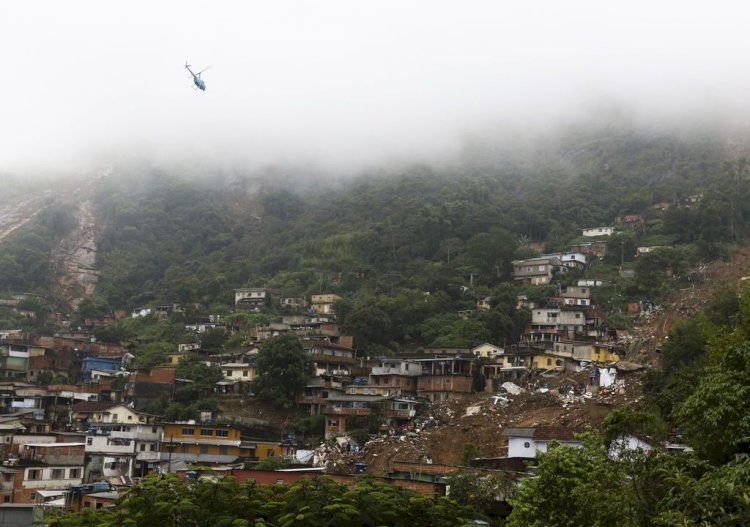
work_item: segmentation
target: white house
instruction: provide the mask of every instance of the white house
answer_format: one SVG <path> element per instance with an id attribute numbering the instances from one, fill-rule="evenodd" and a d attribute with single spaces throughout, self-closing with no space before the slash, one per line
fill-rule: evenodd
<path id="1" fill-rule="evenodd" d="M 259 311 L 266 304 L 267 292 L 265 288 L 240 288 L 235 290 L 235 307 Z"/>
<path id="2" fill-rule="evenodd" d="M 224 375 L 225 380 L 244 381 L 252 381 L 255 377 L 255 366 L 245 363 L 227 363 L 220 366 L 220 367 Z"/>
<path id="3" fill-rule="evenodd" d="M 608 236 L 612 235 L 614 231 L 614 227 L 597 227 L 595 228 L 583 229 L 582 232 L 583 236 L 589 237 Z"/>
<path id="4" fill-rule="evenodd" d="M 562 294 L 563 302 L 566 306 L 591 306 L 590 293 L 590 287 L 568 286 Z"/>
<path id="5" fill-rule="evenodd" d="M 540 285 L 550 283 L 555 270 L 567 270 L 558 257 L 540 257 L 523 260 L 516 260 L 512 262 L 514 270 L 513 277 L 515 281 L 533 285 Z"/>
<path id="6" fill-rule="evenodd" d="M 578 448 L 582 445 L 582 442 L 574 437 L 578 431 L 564 427 L 538 427 L 536 428 L 508 428 L 503 431 L 503 436 L 508 437 L 508 453 L 507 457 L 520 458 L 535 458 L 538 452 L 547 452 L 549 443 L 553 442 Z"/>
<path id="7" fill-rule="evenodd" d="M 587 262 L 587 258 L 584 254 L 576 252 L 569 253 L 564 253 L 561 258 L 563 265 L 569 268 L 573 268 L 582 269 L 586 266 Z"/>
<path id="8" fill-rule="evenodd" d="M 654 447 L 645 440 L 633 435 L 621 435 L 614 440 L 610 445 L 609 452 L 609 456 L 614 459 L 618 458 L 624 450 L 630 450 L 635 451 L 639 450 L 645 453 L 650 452 Z"/>

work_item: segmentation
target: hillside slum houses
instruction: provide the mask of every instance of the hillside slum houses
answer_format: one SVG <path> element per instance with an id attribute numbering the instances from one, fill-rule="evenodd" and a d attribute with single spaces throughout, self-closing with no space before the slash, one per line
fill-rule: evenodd
<path id="1" fill-rule="evenodd" d="M 261 287 L 236 289 L 235 310 L 262 311 L 272 302 L 279 302 L 287 312 L 296 312 L 269 323 L 228 325 L 217 315 L 197 317 L 184 326 L 197 335 L 194 342 L 175 345 L 164 364 L 137 371 L 129 345 L 94 342 L 86 332 L 41 336 L 10 329 L 0 329 L 0 434 L 1 454 L 0 499 L 7 504 L 51 503 L 60 501 L 82 507 L 111 505 L 112 492 L 151 472 L 183 472 L 187 466 L 247 468 L 272 456 L 297 461 L 296 440 L 285 436 L 258 438 L 252 430 L 217 420 L 215 415 L 203 413 L 201 419 L 169 423 L 163 417 L 145 412 L 151 402 L 171 399 L 179 386 L 190 381 L 176 377 L 177 364 L 193 352 L 220 368 L 224 376 L 213 389 L 221 397 L 252 397 L 251 383 L 257 376 L 256 357 L 264 340 L 283 334 L 296 334 L 314 366 L 309 382 L 295 395 L 296 404 L 312 415 L 323 415 L 327 439 L 346 435 L 353 427 L 395 432 L 408 429 L 420 405 L 442 402 L 455 396 L 477 392 L 495 393 L 503 383 L 525 380 L 538 374 L 591 371 L 587 388 L 594 392 L 600 383 L 608 383 L 608 367 L 620 359 L 613 333 L 603 328 L 604 312 L 592 301 L 592 289 L 603 285 L 600 280 L 584 279 L 569 287 L 558 287 L 555 297 L 541 307 L 520 296 L 518 303 L 531 311 L 531 319 L 519 341 L 505 346 L 487 342 L 473 348 L 427 348 L 393 357 L 369 357 L 357 352 L 353 338 L 341 332 L 334 309 L 340 297 L 334 294 L 315 295 L 309 299 L 283 296 L 280 292 Z M 549 284 L 556 274 L 578 269 L 603 250 L 601 241 L 579 243 L 573 250 L 513 262 L 514 280 L 528 284 Z M 200 348 L 200 334 L 217 328 L 246 333 L 248 345 L 209 353 Z M 132 311 L 131 317 L 163 317 L 185 312 L 178 305 L 140 307 Z M 535 431 L 522 430 L 523 444 L 542 439 Z M 489 309 L 489 298 L 480 298 L 476 310 Z M 517 436 L 507 436 L 515 452 Z"/>

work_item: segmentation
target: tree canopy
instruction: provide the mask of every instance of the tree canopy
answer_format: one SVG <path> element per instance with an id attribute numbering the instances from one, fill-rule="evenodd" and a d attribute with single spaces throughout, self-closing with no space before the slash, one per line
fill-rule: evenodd
<path id="1" fill-rule="evenodd" d="M 462 506 L 445 498 L 426 497 L 371 478 L 362 478 L 350 485 L 345 486 L 323 477 L 300 481 L 292 485 L 261 485 L 251 480 L 239 486 L 230 479 L 189 481 L 173 475 L 148 476 L 130 490 L 114 509 L 87 510 L 79 514 L 65 514 L 53 519 L 50 525 L 54 527 L 175 527 L 187 525 L 197 527 L 366 527 L 378 526 L 409 527 L 461 527 L 482 515 L 469 506 Z"/>
<path id="2" fill-rule="evenodd" d="M 256 378 L 253 382 L 255 393 L 260 397 L 276 403 L 284 407 L 289 407 L 293 402 L 296 391 L 304 387 L 312 375 L 312 362 L 294 333 L 290 332 L 265 340 L 261 346 L 256 362 Z"/>

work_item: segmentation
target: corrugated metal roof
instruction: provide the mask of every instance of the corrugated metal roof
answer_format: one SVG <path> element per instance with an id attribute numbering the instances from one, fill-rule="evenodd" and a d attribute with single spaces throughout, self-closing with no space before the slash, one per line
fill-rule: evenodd
<path id="1" fill-rule="evenodd" d="M 172 453 L 172 462 L 178 461 L 182 461 L 190 463 L 202 462 L 207 463 L 233 463 L 237 461 L 238 456 L 224 455 L 194 454 L 184 453 Z M 161 458 L 162 462 L 169 460 L 169 454 L 162 452 Z"/>
<path id="2" fill-rule="evenodd" d="M 531 438 L 535 440 L 547 440 L 570 441 L 575 440 L 575 435 L 581 432 L 581 430 L 567 427 L 537 427 L 535 428 L 508 428 L 504 430 L 502 434 L 507 437 L 516 437 Z"/>

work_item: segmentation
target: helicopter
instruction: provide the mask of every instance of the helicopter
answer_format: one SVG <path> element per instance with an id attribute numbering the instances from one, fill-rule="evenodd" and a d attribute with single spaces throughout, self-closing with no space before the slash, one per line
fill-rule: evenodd
<path id="1" fill-rule="evenodd" d="M 203 72 L 210 68 L 211 66 L 205 68 L 196 74 L 191 71 L 190 66 L 186 60 L 185 68 L 189 71 L 192 76 L 195 86 L 202 91 L 205 91 L 206 87 L 206 83 L 200 76 Z"/>

